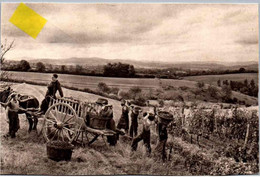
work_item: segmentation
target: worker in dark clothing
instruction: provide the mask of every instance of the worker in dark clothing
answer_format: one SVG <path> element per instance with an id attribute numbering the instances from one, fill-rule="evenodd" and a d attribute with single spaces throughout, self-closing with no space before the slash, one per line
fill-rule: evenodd
<path id="1" fill-rule="evenodd" d="M 7 112 L 7 121 L 9 124 L 9 131 L 5 137 L 11 136 L 9 137 L 14 138 L 16 137 L 16 133 L 20 127 L 19 123 L 19 119 L 18 114 L 24 113 L 29 109 L 24 109 L 19 106 L 18 95 L 16 94 L 14 94 L 10 96 L 12 98 L 6 103 L 4 103 L 0 102 L 1 104 L 1 106 L 5 107 Z"/>
<path id="2" fill-rule="evenodd" d="M 157 124 L 158 128 L 158 138 L 159 140 L 157 145 L 155 149 L 155 151 L 156 151 L 160 154 L 162 155 L 162 159 L 164 162 L 167 158 L 166 154 L 166 150 L 165 150 L 168 137 L 167 127 L 168 126 L 162 123 L 159 123 Z"/>
<path id="3" fill-rule="evenodd" d="M 144 143 L 144 145 L 145 145 L 147 149 L 147 153 L 151 153 L 150 136 L 150 128 L 153 123 L 154 117 L 154 116 L 149 113 L 146 112 L 142 115 L 144 116 L 143 121 L 143 129 L 140 135 L 139 135 L 135 138 L 134 138 L 131 146 L 133 151 L 136 151 L 138 146 L 138 144 L 142 139 Z"/>
<path id="4" fill-rule="evenodd" d="M 119 121 L 117 127 L 119 129 L 123 129 L 127 135 L 129 128 L 129 107 L 130 105 L 124 100 L 122 100 L 121 103 L 122 109 L 122 113 Z"/>
<path id="5" fill-rule="evenodd" d="M 60 97 L 63 97 L 63 93 L 60 82 L 58 80 L 58 76 L 57 74 L 53 74 L 51 83 L 49 84 L 47 88 L 49 89 L 47 91 L 45 97 L 41 104 L 41 109 L 39 113 L 37 114 L 43 114 L 47 111 L 51 98 L 56 99 L 56 92 L 59 91 Z"/>
<path id="6" fill-rule="evenodd" d="M 45 97 L 48 96 L 50 96 L 54 98 L 55 100 L 56 96 L 56 92 L 59 91 L 60 96 L 63 97 L 63 91 L 62 91 L 60 82 L 58 80 L 58 76 L 57 74 L 53 74 L 52 80 L 50 84 L 48 85 L 48 89 L 46 93 Z"/>
<path id="7" fill-rule="evenodd" d="M 131 110 L 130 115 L 131 121 L 130 132 L 130 136 L 132 137 L 137 135 L 138 129 L 138 118 L 140 109 L 137 108 L 139 107 L 135 107 Z"/>

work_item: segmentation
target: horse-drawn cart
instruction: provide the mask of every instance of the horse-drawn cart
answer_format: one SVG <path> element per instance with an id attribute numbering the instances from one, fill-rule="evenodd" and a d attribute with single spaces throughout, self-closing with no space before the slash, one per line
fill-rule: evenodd
<path id="1" fill-rule="evenodd" d="M 110 124 L 112 120 L 111 112 L 113 115 L 112 106 L 99 104 L 99 103 L 82 102 L 71 98 L 60 98 L 58 99 L 51 99 L 48 109 L 44 116 L 42 131 L 43 135 L 47 142 L 55 140 L 67 142 L 72 143 L 80 143 L 84 145 L 86 144 L 90 145 L 100 137 L 102 138 L 107 145 L 106 137 L 108 137 L 108 143 L 115 146 L 117 139 L 117 133 L 115 129 L 111 128 L 107 128 L 109 123 Z"/>

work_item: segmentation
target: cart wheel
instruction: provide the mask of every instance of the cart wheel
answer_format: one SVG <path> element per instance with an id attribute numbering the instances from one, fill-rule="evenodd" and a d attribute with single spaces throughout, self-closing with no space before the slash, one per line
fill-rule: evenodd
<path id="1" fill-rule="evenodd" d="M 50 141 L 55 140 L 72 143 L 75 139 L 78 133 L 79 127 L 78 119 L 75 110 L 69 105 L 65 103 L 58 103 L 56 104 L 55 104 L 50 107 L 49 108 L 45 114 L 45 117 L 43 125 L 43 135 L 46 141 Z"/>

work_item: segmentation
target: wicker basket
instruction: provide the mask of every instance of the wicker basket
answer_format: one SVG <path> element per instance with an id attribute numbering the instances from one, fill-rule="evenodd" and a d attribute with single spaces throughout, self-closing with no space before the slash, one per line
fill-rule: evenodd
<path id="1" fill-rule="evenodd" d="M 92 128 L 98 129 L 102 130 L 105 129 L 108 121 L 109 120 L 111 119 L 100 118 L 98 117 L 94 117 L 90 119 L 90 125 L 88 125 Z"/>
<path id="2" fill-rule="evenodd" d="M 51 141 L 46 144 L 47 149 L 47 154 L 48 158 L 53 160 L 56 161 L 60 161 L 64 160 L 67 161 L 71 160 L 72 153 L 73 147 L 71 144 L 65 142 L 59 141 Z"/>
<path id="3" fill-rule="evenodd" d="M 103 98 L 98 98 L 98 100 L 96 102 L 97 104 L 106 105 L 108 104 L 108 100 Z"/>
<path id="4" fill-rule="evenodd" d="M 112 116 L 111 117 L 111 112 L 107 111 L 109 112 L 102 112 L 102 111 L 98 113 L 96 112 L 90 112 L 88 113 L 89 119 L 89 126 L 92 128 L 99 129 L 101 130 L 106 129 L 107 122 L 110 120 L 111 120 Z M 110 108 L 109 108 L 109 109 L 113 110 Z"/>
<path id="5" fill-rule="evenodd" d="M 171 113 L 164 111 L 159 111 L 158 114 L 158 118 L 160 119 L 158 119 L 160 123 L 167 125 L 172 121 L 173 121 L 173 115 Z"/>

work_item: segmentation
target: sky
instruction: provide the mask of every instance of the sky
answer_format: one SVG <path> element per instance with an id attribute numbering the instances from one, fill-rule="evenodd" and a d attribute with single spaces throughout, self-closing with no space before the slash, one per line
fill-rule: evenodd
<path id="1" fill-rule="evenodd" d="M 46 24 L 35 40 L 8 21 L 20 3 L 2 3 L 1 28 L 1 37 L 2 43 L 5 39 L 10 42 L 15 39 L 15 48 L 6 54 L 6 59 L 12 60 L 15 59 L 46 59 L 83 58 L 96 57 L 108 59 L 128 59 L 142 61 L 172 62 L 174 63 L 199 61 L 204 62 L 220 62 L 224 63 L 235 62 L 239 62 L 258 61 L 259 54 L 258 43 L 258 4 L 81 4 L 49 3 L 24 3 L 47 20 Z"/>

